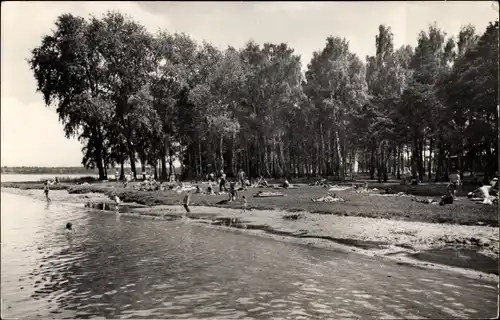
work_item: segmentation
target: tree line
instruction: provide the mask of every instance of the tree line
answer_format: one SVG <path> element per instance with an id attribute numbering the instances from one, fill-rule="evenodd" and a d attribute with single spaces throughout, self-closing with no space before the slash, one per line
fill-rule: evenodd
<path id="1" fill-rule="evenodd" d="M 207 42 L 199 43 L 185 34 L 162 31 L 154 34 L 132 19 L 117 12 L 109 12 L 101 17 L 84 18 L 66 13 L 57 18 L 54 30 L 43 38 L 40 45 L 33 49 L 28 61 L 46 105 L 55 107 L 67 137 L 78 137 L 83 146 L 83 166 L 97 168 L 100 179 L 106 179 L 108 168 L 118 165 L 130 164 L 133 175 L 137 176 L 136 162 L 154 167 L 156 177 L 166 179 L 175 159 L 180 160 L 183 178 L 196 178 L 216 170 L 224 170 L 230 176 L 241 168 L 251 176 L 281 177 L 334 176 L 342 181 L 353 174 L 355 163 L 372 177 L 387 181 L 389 175 L 400 176 L 406 166 L 414 178 L 439 180 L 446 179 L 450 170 L 484 172 L 485 181 L 498 170 L 498 21 L 490 22 L 483 34 L 478 34 L 472 25 L 463 26 L 456 37 L 449 36 L 434 24 L 419 33 L 414 47 L 407 45 L 395 49 L 391 27 L 382 25 L 374 35 L 375 54 L 362 59 L 350 51 L 348 39 L 330 36 L 322 50 L 314 52 L 304 75 L 300 56 L 285 43 L 260 45 L 250 40 L 241 50 L 233 47 L 221 49 Z"/>

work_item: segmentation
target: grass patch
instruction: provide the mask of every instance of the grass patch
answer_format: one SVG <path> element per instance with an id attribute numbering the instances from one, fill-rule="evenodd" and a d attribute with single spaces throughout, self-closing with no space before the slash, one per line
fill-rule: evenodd
<path id="1" fill-rule="evenodd" d="M 319 187 L 302 186 L 296 189 L 282 190 L 288 197 L 254 198 L 253 194 L 259 189 L 250 189 L 240 192 L 240 195 L 245 195 L 248 201 L 248 208 L 259 210 L 284 210 L 295 213 L 303 211 L 320 214 L 331 214 L 338 215 L 413 221 L 436 223 L 448 223 L 466 225 L 483 225 L 498 226 L 498 205 L 489 206 L 463 199 L 457 201 L 450 205 L 442 206 L 425 204 L 412 201 L 407 197 L 399 197 L 395 196 L 385 197 L 372 196 L 346 191 L 336 191 L 337 195 L 347 200 L 346 202 L 330 203 L 314 202 L 310 199 L 325 195 L 326 189 Z M 130 188 L 115 188 L 116 184 L 103 183 L 84 186 L 73 186 L 68 189 L 69 193 L 81 194 L 93 192 L 106 194 L 108 196 L 118 195 L 123 202 L 134 202 L 148 206 L 163 205 L 180 205 L 185 194 L 173 192 L 155 192 L 137 191 Z M 228 195 L 214 196 L 199 194 L 193 194 L 191 202 L 193 206 L 208 206 L 241 209 L 241 204 L 238 200 L 231 203 L 217 205 L 216 203 L 227 198 Z M 436 199 L 445 192 L 446 185 L 439 184 L 435 185 L 401 186 L 405 190 L 412 190 L 413 194 L 429 196 L 434 194 Z"/>

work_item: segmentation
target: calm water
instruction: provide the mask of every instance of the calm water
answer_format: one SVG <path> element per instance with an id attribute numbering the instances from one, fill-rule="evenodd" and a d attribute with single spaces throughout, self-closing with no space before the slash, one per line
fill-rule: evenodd
<path id="1" fill-rule="evenodd" d="M 32 181 L 39 181 L 42 179 L 46 180 L 47 179 L 53 179 L 56 177 L 64 178 L 68 177 L 75 178 L 91 176 L 93 176 L 89 174 L 1 174 L 1 176 L 0 180 L 3 182 L 9 182 Z"/>
<path id="2" fill-rule="evenodd" d="M 1 236 L 2 242 L 1 261 L 2 317 L 7 318 L 80 318 L 103 317 L 109 318 L 242 319 L 303 319 L 408 317 L 485 317 L 494 315 L 496 308 L 496 289 L 495 285 L 392 264 L 352 254 L 338 253 L 228 232 L 182 222 L 165 222 L 119 217 L 112 213 L 86 211 L 82 208 L 50 204 L 17 195 L 1 193 Z M 64 226 L 70 220 L 76 229 L 73 234 L 65 233 Z"/>

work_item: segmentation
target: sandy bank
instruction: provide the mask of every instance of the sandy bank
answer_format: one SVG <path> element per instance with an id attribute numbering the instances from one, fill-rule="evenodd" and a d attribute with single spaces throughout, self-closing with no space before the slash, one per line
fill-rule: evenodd
<path id="1" fill-rule="evenodd" d="M 499 240 L 499 227 L 440 224 L 347 216 L 312 214 L 305 212 L 295 213 L 279 210 L 254 210 L 243 212 L 239 209 L 229 208 L 218 208 L 207 206 L 193 206 L 188 219 L 194 223 L 207 224 L 213 227 L 231 227 L 235 229 L 299 243 L 333 249 L 343 249 L 373 256 L 380 256 L 423 267 L 442 268 L 441 264 L 454 268 L 456 272 L 464 273 L 473 276 L 492 276 L 497 273 Z M 184 209 L 178 205 L 141 206 L 126 204 L 120 210 L 122 215 L 158 219 L 180 219 L 184 214 Z M 66 203 L 80 203 L 106 201 L 110 198 L 98 193 L 84 194 L 71 194 L 63 190 L 51 191 L 51 198 L 55 201 Z M 44 201 L 44 193 L 39 190 L 24 190 L 8 188 L 2 188 L 2 192 L 6 192 L 29 196 Z M 469 270 L 475 270 L 483 273 L 472 272 Z"/>

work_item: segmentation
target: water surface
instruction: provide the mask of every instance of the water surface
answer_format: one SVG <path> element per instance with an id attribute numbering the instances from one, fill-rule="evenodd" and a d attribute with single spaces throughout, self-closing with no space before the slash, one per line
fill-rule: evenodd
<path id="1" fill-rule="evenodd" d="M 155 221 L 130 218 L 53 203 L 49 204 L 19 195 L 1 193 L 1 232 L 2 246 L 1 259 L 2 317 L 7 318 L 81 318 L 104 317 L 108 318 L 215 319 L 276 319 L 415 318 L 472 318 L 493 317 L 496 313 L 497 290 L 495 284 L 467 279 L 434 271 L 418 269 L 352 254 L 335 252 L 218 230 L 184 222 Z M 70 220 L 76 229 L 73 234 L 65 233 L 64 226 Z"/>
<path id="2" fill-rule="evenodd" d="M 41 181 L 42 179 L 47 180 L 52 180 L 56 177 L 63 178 L 75 178 L 73 179 L 84 177 L 92 176 L 97 178 L 97 175 L 87 174 L 1 174 L 0 178 L 1 182 L 12 182 L 35 181 Z"/>

